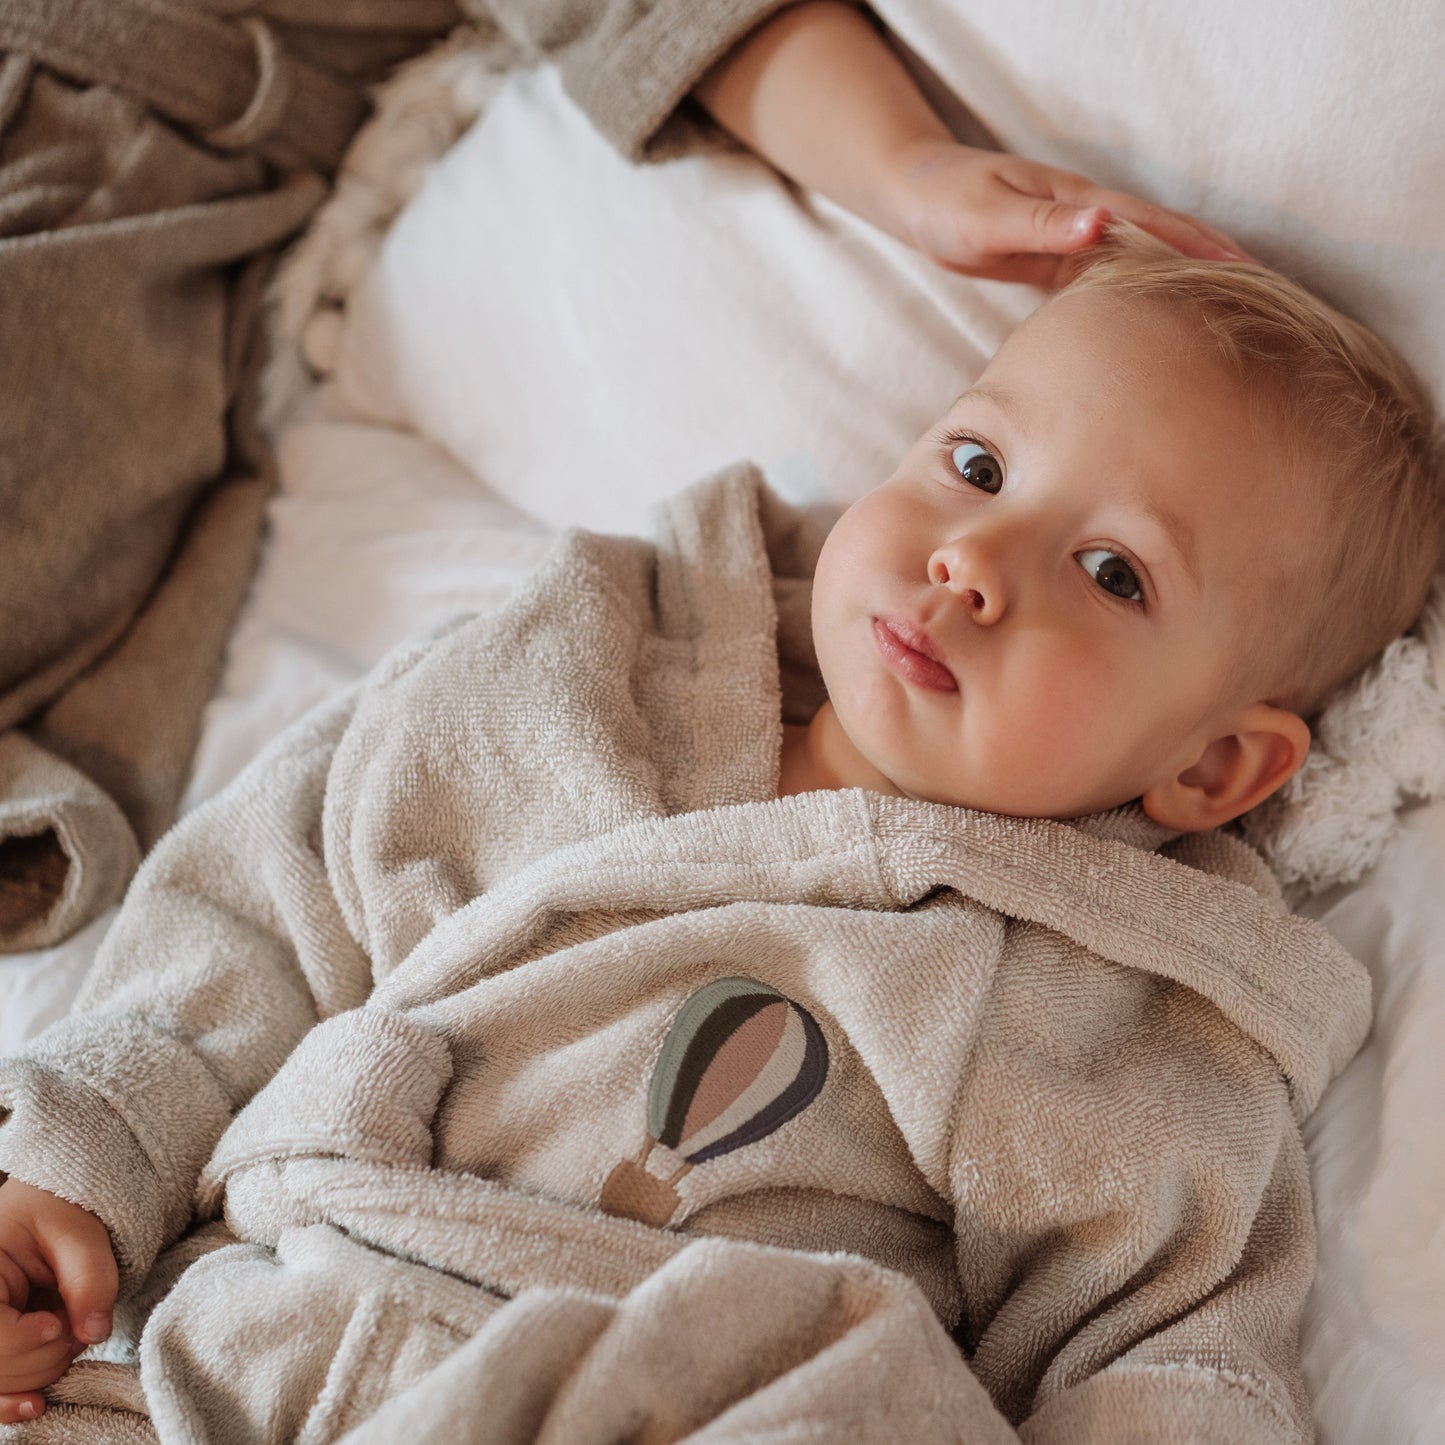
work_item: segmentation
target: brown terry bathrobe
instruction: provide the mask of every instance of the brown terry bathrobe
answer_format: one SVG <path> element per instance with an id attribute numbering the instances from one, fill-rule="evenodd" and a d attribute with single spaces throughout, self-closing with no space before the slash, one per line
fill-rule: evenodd
<path id="1" fill-rule="evenodd" d="M 806 617 L 817 536 L 741 466 L 669 503 L 655 544 L 570 533 L 508 607 L 404 652 L 278 740 L 233 786 L 180 823 L 143 867 L 73 1015 L 0 1069 L 0 1168 L 97 1212 L 114 1238 L 140 1363 L 81 1361 L 51 1393 L 51 1411 L 14 1440 L 245 1442 L 836 1440 L 860 1442 L 1302 1442 L 1313 1437 L 1296 1332 L 1314 1261 L 1311 1195 L 1300 1124 L 1369 1027 L 1368 978 L 1319 924 L 1289 915 L 1259 855 L 1225 833 L 1170 835 L 1133 805 L 1072 822 L 1012 818 L 854 789 L 776 798 L 782 722 L 806 719 L 820 700 Z"/>
<path id="2" fill-rule="evenodd" d="M 365 86 L 457 22 L 455 0 L 17 0 L 0 1 L 0 952 L 40 947 L 62 939 L 119 896 L 141 854 L 173 819 L 225 638 L 249 577 L 272 466 L 252 423 L 261 291 L 276 249 L 312 212 L 366 107 Z"/>

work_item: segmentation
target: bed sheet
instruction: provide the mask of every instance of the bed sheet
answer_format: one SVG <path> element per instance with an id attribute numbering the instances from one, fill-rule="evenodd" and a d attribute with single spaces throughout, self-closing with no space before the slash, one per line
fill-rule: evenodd
<path id="1" fill-rule="evenodd" d="M 1374 1021 L 1365 1046 L 1325 1095 L 1304 1128 L 1316 1197 L 1320 1263 L 1301 1329 L 1305 1368 L 1323 1445 L 1437 1445 L 1445 1439 L 1445 1117 L 1445 893 L 1445 803 L 1437 802 L 1411 810 L 1380 864 L 1359 883 L 1317 895 L 1297 910 L 1320 921 L 1369 967 L 1374 991 Z"/>

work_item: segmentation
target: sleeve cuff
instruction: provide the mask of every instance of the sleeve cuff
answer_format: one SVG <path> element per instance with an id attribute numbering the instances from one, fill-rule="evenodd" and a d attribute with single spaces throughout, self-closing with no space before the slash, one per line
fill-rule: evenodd
<path id="1" fill-rule="evenodd" d="M 226 1098 L 198 1059 L 177 1042 L 150 1032 L 140 1020 L 107 1019 L 104 1040 L 89 1034 L 84 1020 L 65 1020 L 35 1042 L 28 1057 L 0 1061 L 0 1172 L 51 1192 L 97 1215 L 110 1231 L 125 1294 L 142 1280 L 161 1250 L 184 1231 L 190 1221 L 196 1178 L 231 1114 Z M 107 1062 L 124 1054 L 127 1082 L 123 1097 L 106 1086 Z M 64 1072 L 46 1055 L 64 1055 Z"/>
<path id="2" fill-rule="evenodd" d="M 582 44 L 555 57 L 568 93 L 608 140 L 630 160 L 660 160 L 718 143 L 723 134 L 700 107 L 681 106 L 683 99 L 710 67 L 748 33 L 785 5 L 788 0 L 729 0 L 699 5 L 696 0 L 659 0 L 639 19 L 625 18 L 617 28 L 605 23 Z"/>
<path id="3" fill-rule="evenodd" d="M 139 863 L 140 850 L 133 832 L 118 806 L 88 778 L 17 731 L 0 733 L 0 952 L 19 952 L 47 947 L 62 941 L 120 898 Z"/>
<path id="4" fill-rule="evenodd" d="M 1234 1445 L 1310 1445 L 1314 1427 L 1290 1411 L 1267 1382 L 1256 1376 L 1202 1364 L 1180 1363 L 1111 1367 L 1045 1401 L 1018 1429 L 1023 1445 L 1155 1445 L 1162 1440 L 1225 1442 Z"/>

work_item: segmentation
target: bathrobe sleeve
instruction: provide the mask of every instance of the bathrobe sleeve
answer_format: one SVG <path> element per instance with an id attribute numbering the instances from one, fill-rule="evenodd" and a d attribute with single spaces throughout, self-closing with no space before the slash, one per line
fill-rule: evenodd
<path id="1" fill-rule="evenodd" d="M 137 876 L 71 1015 L 36 1039 L 23 1056 L 0 1062 L 0 1171 L 69 1199 L 99 1216 L 110 1230 L 125 1290 L 142 1278 L 160 1250 L 186 1230 L 198 1175 L 231 1117 L 270 1077 L 316 1021 L 364 1002 L 371 988 L 370 963 L 338 908 L 324 855 L 322 817 L 331 760 L 356 702 L 353 693 L 317 710 L 273 742 L 232 785 L 178 824 L 157 846 Z"/>
<path id="2" fill-rule="evenodd" d="M 603 136 L 631 160 L 660 159 L 690 150 L 721 135 L 701 108 L 687 101 L 688 92 L 717 60 L 789 0 L 575 0 L 479 0 L 479 4 L 527 53 L 540 54 L 559 68 L 566 90 Z"/>
<path id="3" fill-rule="evenodd" d="M 1161 1273 L 1135 1284 L 1133 1307 L 1137 1320 L 1146 1308 L 1157 1316 L 1165 1299 L 1196 1295 L 1195 1302 L 1092 1374 L 1078 1379 L 1063 1371 L 1053 1372 L 1020 1434 L 1029 1445 L 1083 1445 L 1171 1439 L 1228 1440 L 1233 1445 L 1276 1445 L 1313 1440 L 1312 1413 L 1301 1379 L 1298 1346 L 1299 1313 L 1313 1273 L 1315 1252 L 1307 1168 L 1302 1147 L 1282 1147 L 1258 1204 L 1254 1223 L 1237 1264 L 1217 1287 L 1206 1294 L 1198 1279 L 1186 1225 L 1160 1246 Z"/>

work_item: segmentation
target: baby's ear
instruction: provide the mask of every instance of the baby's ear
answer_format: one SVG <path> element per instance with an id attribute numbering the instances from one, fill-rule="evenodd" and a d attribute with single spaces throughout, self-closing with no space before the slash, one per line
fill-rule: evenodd
<path id="1" fill-rule="evenodd" d="M 1141 802 L 1147 815 L 1162 826 L 1186 832 L 1215 828 L 1246 812 L 1281 787 L 1301 767 L 1311 742 L 1309 727 L 1297 714 L 1263 703 L 1249 705 L 1233 719 L 1232 729 L 1210 741 L 1194 761 L 1143 792 Z"/>

